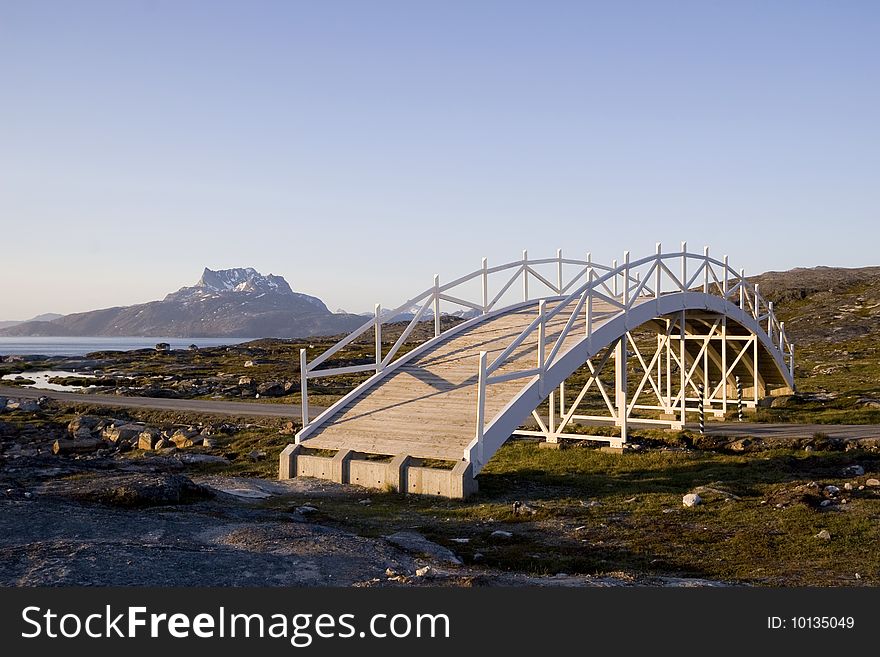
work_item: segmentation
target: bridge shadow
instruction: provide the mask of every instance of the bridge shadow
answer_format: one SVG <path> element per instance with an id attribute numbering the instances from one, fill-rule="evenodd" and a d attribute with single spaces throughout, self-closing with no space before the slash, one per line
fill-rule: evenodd
<path id="1" fill-rule="evenodd" d="M 636 454 L 600 454 L 590 448 L 574 448 L 556 452 L 551 456 L 542 455 L 543 466 L 531 462 L 526 454 L 523 459 L 501 453 L 496 458 L 506 459 L 503 465 L 489 463 L 478 478 L 481 494 L 489 497 L 510 499 L 555 500 L 561 497 L 582 496 L 597 499 L 622 495 L 629 497 L 647 494 L 685 494 L 696 487 L 720 482 L 726 491 L 743 498 L 762 496 L 767 486 L 812 480 L 842 481 L 842 468 L 857 463 L 868 469 L 872 466 L 880 466 L 880 454 L 856 451 L 823 453 L 800 456 L 790 453 L 763 456 L 759 453 L 736 458 L 714 452 L 696 453 L 669 452 L 671 458 L 666 462 L 658 461 L 657 456 L 664 453 Z M 585 458 L 567 456 L 566 452 L 593 452 Z"/>

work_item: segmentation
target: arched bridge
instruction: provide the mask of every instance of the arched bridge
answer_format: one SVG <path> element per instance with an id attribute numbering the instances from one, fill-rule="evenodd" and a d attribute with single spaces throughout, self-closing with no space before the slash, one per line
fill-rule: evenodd
<path id="1" fill-rule="evenodd" d="M 370 486 L 459 497 L 476 490 L 474 478 L 503 443 L 513 434 L 540 436 L 553 443 L 562 438 L 601 440 L 621 448 L 631 425 L 682 427 L 699 412 L 718 415 L 756 405 L 761 396 L 793 390 L 794 348 L 759 289 L 722 259 L 689 252 L 683 242 L 679 252 L 663 253 L 658 243 L 655 254 L 633 261 L 628 253 L 610 265 L 563 257 L 530 259 L 525 251 L 521 260 L 490 268 L 484 258 L 481 269 L 442 285 L 436 275 L 432 287 L 393 310 L 384 312 L 379 307 L 364 325 L 310 362 L 301 351 L 302 429 L 281 456 L 280 477 L 313 476 Z M 316 378 L 371 371 L 370 378 L 310 422 L 308 410 L 308 382 Z M 376 357 L 370 363 L 329 367 L 354 341 L 371 333 Z M 433 321 L 435 335 L 407 352 L 403 349 L 420 323 Z M 392 345 L 382 339 L 382 326 L 405 316 L 410 322 Z M 441 331 L 441 316 L 456 311 L 464 320 Z"/>

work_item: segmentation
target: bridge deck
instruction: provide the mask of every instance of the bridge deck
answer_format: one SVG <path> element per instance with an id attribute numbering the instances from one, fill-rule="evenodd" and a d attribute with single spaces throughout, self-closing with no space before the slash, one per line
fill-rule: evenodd
<path id="1" fill-rule="evenodd" d="M 489 364 L 536 318 L 536 304 L 489 319 L 448 338 L 388 375 L 337 411 L 302 442 L 304 447 L 323 449 L 350 449 L 360 452 L 391 455 L 405 453 L 415 457 L 458 461 L 475 435 L 476 417 L 478 357 L 480 351 L 487 351 Z M 486 400 L 486 422 L 493 418 L 526 384 L 528 378 L 488 385 Z M 530 337 L 493 375 L 525 370 L 536 366 L 535 337 Z M 561 312 L 546 324 L 546 341 L 548 355 L 570 316 L 570 311 Z M 593 324 L 596 328 L 618 311 L 612 305 L 596 301 L 593 306 Z M 585 334 L 585 315 L 582 311 L 560 352 L 564 352 Z M 547 302 L 547 312 L 556 306 L 554 302 Z"/>

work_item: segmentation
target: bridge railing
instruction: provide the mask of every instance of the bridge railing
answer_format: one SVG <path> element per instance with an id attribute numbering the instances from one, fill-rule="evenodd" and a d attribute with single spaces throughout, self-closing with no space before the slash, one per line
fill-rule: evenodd
<path id="1" fill-rule="evenodd" d="M 550 300 L 559 302 L 551 309 L 547 310 L 547 300 L 539 300 L 537 316 L 496 358 L 489 362 L 487 351 L 479 354 L 475 445 L 478 459 L 482 464 L 484 431 L 486 426 L 485 405 L 487 387 L 496 383 L 537 376 L 542 397 L 544 376 L 559 356 L 563 345 L 582 313 L 585 319 L 586 339 L 592 336 L 594 301 L 600 301 L 614 308 L 614 314 L 628 313 L 633 306 L 648 297 L 657 298 L 663 294 L 693 291 L 719 296 L 729 301 L 751 316 L 765 333 L 788 367 L 790 376 L 794 374 L 794 347 L 786 335 L 784 323 L 775 316 L 773 305 L 761 296 L 759 286 L 748 281 L 743 270 L 736 271 L 730 267 L 726 254 L 721 261 L 711 257 L 707 246 L 701 254 L 687 252 L 687 243 L 682 241 L 680 252 L 662 253 L 661 243 L 656 244 L 656 254 L 631 262 L 629 252 L 625 252 L 621 264 L 600 269 L 594 265 L 585 269 L 586 280 L 566 295 Z M 536 367 L 495 374 L 532 335 L 536 337 Z M 567 316 L 567 320 L 557 339 L 547 348 L 546 329 L 549 322 L 559 315 Z"/>
<path id="2" fill-rule="evenodd" d="M 337 343 L 309 362 L 305 348 L 300 350 L 301 403 L 303 428 L 309 427 L 308 381 L 322 377 L 371 372 L 378 375 L 401 358 L 400 350 L 408 342 L 419 323 L 433 319 L 435 338 L 444 333 L 441 329 L 442 305 L 464 308 L 465 317 L 485 315 L 499 308 L 504 296 L 514 293 L 514 285 L 521 284 L 521 302 L 527 302 L 551 296 L 564 296 L 590 276 L 603 275 L 596 282 L 597 292 L 615 298 L 624 290 L 631 290 L 640 284 L 636 271 L 628 280 L 616 260 L 610 265 L 594 262 L 589 252 L 584 260 L 564 257 L 560 248 L 554 258 L 530 258 L 524 250 L 521 259 L 489 268 L 487 259 L 483 257 L 480 269 L 441 285 L 439 276 L 435 274 L 432 286 L 393 309 L 385 310 L 376 303 L 373 316 Z M 369 363 L 337 367 L 320 368 L 343 349 L 371 330 L 374 331 L 374 360 Z M 412 316 L 395 342 L 383 354 L 382 326 Z"/>

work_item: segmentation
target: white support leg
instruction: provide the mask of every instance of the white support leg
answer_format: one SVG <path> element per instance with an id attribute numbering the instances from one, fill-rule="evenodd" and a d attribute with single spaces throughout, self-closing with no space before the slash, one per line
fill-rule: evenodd
<path id="1" fill-rule="evenodd" d="M 685 317 L 685 313 L 681 311 L 680 316 L 679 336 L 680 336 L 679 344 L 680 350 L 680 375 L 681 423 L 683 428 L 686 423 L 686 408 L 687 386 L 686 357 L 686 346 L 685 342 L 686 336 Z"/>
<path id="2" fill-rule="evenodd" d="M 617 424 L 621 429 L 620 444 L 615 446 L 621 446 L 627 442 L 627 422 L 628 416 L 627 389 L 627 337 L 626 335 L 617 342 L 615 349 L 615 398 L 618 417 Z"/>
<path id="3" fill-rule="evenodd" d="M 555 404 L 555 391 L 550 393 L 548 403 L 549 401 L 548 420 L 548 427 L 549 433 L 547 437 L 547 443 L 557 443 L 558 441 L 556 434 L 556 422 L 555 413 L 556 409 Z"/>
<path id="4" fill-rule="evenodd" d="M 727 355 L 727 316 L 722 317 L 722 324 L 721 328 L 722 334 L 721 357 L 722 383 L 722 411 L 725 416 L 728 410 L 728 378 Z M 725 293 L 726 291 L 726 280 L 725 278 Z M 725 262 L 726 264 L 726 255 Z M 725 272 L 726 275 L 726 267 Z"/>

